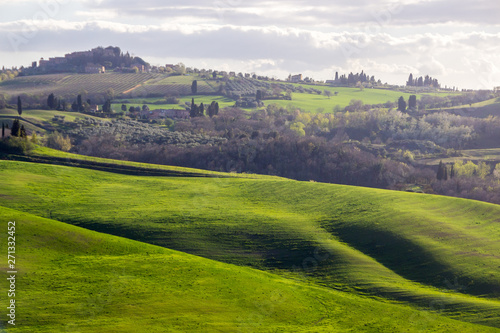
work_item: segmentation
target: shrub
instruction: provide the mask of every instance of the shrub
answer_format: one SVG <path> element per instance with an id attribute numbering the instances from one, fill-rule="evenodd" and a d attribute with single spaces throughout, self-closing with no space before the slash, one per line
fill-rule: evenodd
<path id="1" fill-rule="evenodd" d="M 30 152 L 36 146 L 31 142 L 26 139 L 27 138 L 13 137 L 12 136 L 7 138 L 0 141 L 0 152 L 10 154 L 25 154 Z"/>
<path id="2" fill-rule="evenodd" d="M 65 151 L 69 151 L 72 147 L 70 138 L 61 134 L 57 132 L 55 132 L 47 136 L 46 143 L 47 147 L 59 150 Z"/>
<path id="3" fill-rule="evenodd" d="M 176 97 L 168 97 L 166 100 L 166 104 L 179 104 L 180 102 L 180 100 Z"/>

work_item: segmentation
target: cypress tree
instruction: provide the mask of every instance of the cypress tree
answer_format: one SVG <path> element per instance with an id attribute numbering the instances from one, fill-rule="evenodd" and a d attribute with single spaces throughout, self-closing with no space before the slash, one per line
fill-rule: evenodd
<path id="1" fill-rule="evenodd" d="M 398 110 L 402 112 L 406 111 L 406 102 L 402 95 L 398 101 Z"/>
<path id="2" fill-rule="evenodd" d="M 50 109 L 54 109 L 56 107 L 55 98 L 53 93 L 52 93 L 48 96 L 47 101 L 47 105 L 49 108 Z"/>
<path id="3" fill-rule="evenodd" d="M 18 113 L 20 117 L 22 114 L 22 105 L 21 98 L 22 97 L 18 96 L 18 103 L 17 101 Z"/>
<path id="4" fill-rule="evenodd" d="M 409 78 L 406 85 L 408 86 L 412 86 L 416 85 L 414 83 L 413 75 L 412 72 L 409 76 Z"/>
<path id="5" fill-rule="evenodd" d="M 409 98 L 408 104 L 408 108 L 411 109 L 416 109 L 417 107 L 417 99 L 416 95 L 411 95 Z"/>
<path id="6" fill-rule="evenodd" d="M 77 97 L 77 103 L 78 111 L 83 111 L 82 95 L 81 97 L 80 93 Z"/>
<path id="7" fill-rule="evenodd" d="M 104 104 L 103 107 L 103 112 L 106 113 L 110 113 L 111 111 L 111 103 L 109 99 L 107 99 Z"/>
<path id="8" fill-rule="evenodd" d="M 191 88 L 193 94 L 197 94 L 197 80 L 193 80 Z"/>
<path id="9" fill-rule="evenodd" d="M 261 90 L 257 90 L 256 95 L 256 100 L 258 101 L 262 100 L 263 96 L 262 98 L 262 92 Z"/>
<path id="10" fill-rule="evenodd" d="M 20 133 L 20 124 L 18 119 L 15 119 L 13 122 L 11 129 L 11 136 L 13 136 L 18 137 Z"/>
<path id="11" fill-rule="evenodd" d="M 203 115 L 204 117 L 204 105 L 205 104 L 201 103 L 198 109 L 198 116 L 202 117 Z"/>
<path id="12" fill-rule="evenodd" d="M 5 126 L 3 122 L 2 124 L 2 138 L 6 137 L 5 136 Z"/>
<path id="13" fill-rule="evenodd" d="M 215 104 L 215 115 L 218 115 L 219 111 L 219 105 L 217 101 Z"/>
<path id="14" fill-rule="evenodd" d="M 192 118 L 197 116 L 197 107 L 195 103 L 194 102 L 194 98 L 192 98 L 190 113 L 190 117 L 192 117 Z"/>
<path id="15" fill-rule="evenodd" d="M 437 180 L 445 180 L 445 177 L 447 177 L 446 172 L 446 168 L 441 160 L 438 167 L 437 176 Z"/>
<path id="16" fill-rule="evenodd" d="M 24 125 L 21 125 L 20 132 L 19 131 L 19 136 L 22 138 L 27 138 L 27 135 Z"/>
<path id="17" fill-rule="evenodd" d="M 207 113 L 210 118 L 212 118 L 213 117 L 215 113 L 214 114 L 215 110 L 215 101 L 212 101 L 212 102 L 209 106 L 207 110 Z"/>
<path id="18" fill-rule="evenodd" d="M 455 176 L 454 164 L 451 165 L 450 175 L 450 179 L 453 179 Z"/>

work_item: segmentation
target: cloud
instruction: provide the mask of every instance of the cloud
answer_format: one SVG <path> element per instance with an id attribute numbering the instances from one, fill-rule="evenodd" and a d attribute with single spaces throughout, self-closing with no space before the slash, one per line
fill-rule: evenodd
<path id="1" fill-rule="evenodd" d="M 133 1 L 129 0 L 103 0 L 98 2 L 88 0 L 88 5 L 95 9 L 109 9 L 118 12 L 122 15 L 156 18 L 189 17 L 195 17 L 202 21 L 211 21 L 218 20 L 225 24 L 250 25 L 305 26 L 312 24 L 316 25 L 331 26 L 362 24 L 405 25 L 419 25 L 452 23 L 491 25 L 500 25 L 498 18 L 500 14 L 500 2 L 488 0 L 475 0 L 400 1 L 380 0 L 370 1 L 366 0 L 353 2 L 346 0 L 330 1 L 322 0 L 300 1 L 266 1 L 258 0 L 250 2 L 238 0 L 224 0 L 204 1 L 200 0 L 172 1 L 167 2 L 156 0 Z"/>
<path id="2" fill-rule="evenodd" d="M 169 1 L 149 0 L 137 1 L 127 0 L 43 0 L 61 3 L 58 15 L 37 16 L 11 13 L 0 21 L 0 42 L 3 46 L 2 59 L 19 60 L 24 52 L 37 53 L 45 57 L 61 55 L 68 52 L 102 46 L 115 45 L 143 57 L 177 59 L 201 67 L 196 63 L 203 61 L 213 64 L 238 66 L 243 71 L 278 73 L 302 72 L 320 78 L 330 78 L 333 68 L 349 71 L 365 69 L 385 81 L 384 76 L 395 78 L 411 71 L 417 74 L 456 78 L 459 71 L 473 75 L 475 71 L 487 73 L 488 64 L 499 63 L 500 37 L 499 26 L 500 2 L 485 0 L 470 1 L 460 0 L 363 0 L 309 1 L 287 0 L 282 1 L 202 0 Z M 15 3 L 39 13 L 44 11 L 37 1 L 22 0 Z M 470 62 L 470 68 L 464 68 L 464 59 L 480 59 L 484 62 Z"/>

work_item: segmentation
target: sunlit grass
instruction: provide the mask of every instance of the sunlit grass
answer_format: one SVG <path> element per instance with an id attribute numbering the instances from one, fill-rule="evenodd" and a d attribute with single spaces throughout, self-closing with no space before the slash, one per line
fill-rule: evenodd
<path id="1" fill-rule="evenodd" d="M 466 332 L 494 332 L 493 328 L 456 321 L 430 312 L 419 311 L 406 305 L 383 302 L 315 285 L 309 281 L 295 281 L 253 269 L 226 264 L 159 247 L 98 233 L 2 207 L 0 211 L 0 225 L 6 228 L 7 221 L 16 220 L 16 255 L 18 271 L 16 282 L 16 327 L 8 327 L 10 332 L 255 332 L 324 332 L 347 331 Z M 5 242 L 6 236 L 1 233 L 0 239 Z M 5 308 L 5 297 L 0 303 Z M 4 279 L 1 288 L 7 287 Z"/>
<path id="2" fill-rule="evenodd" d="M 498 291 L 500 283 L 499 270 L 499 206 L 460 199 L 270 178 L 248 179 L 233 175 L 229 178 L 139 177 L 58 166 L 2 161 L 0 167 L 3 183 L 0 189 L 0 205 L 100 231 L 194 254 L 228 263 L 257 268 L 300 280 L 306 277 L 308 282 L 336 289 L 354 291 L 405 302 L 428 309 L 436 302 L 444 302 L 443 313 L 456 319 L 497 326 L 500 308 Z"/>

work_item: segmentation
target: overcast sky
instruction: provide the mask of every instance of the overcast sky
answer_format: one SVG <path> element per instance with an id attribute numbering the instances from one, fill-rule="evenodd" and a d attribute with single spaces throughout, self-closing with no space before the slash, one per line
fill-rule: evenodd
<path id="1" fill-rule="evenodd" d="M 442 84 L 461 88 L 490 89 L 500 85 L 500 0 L 310 0 L 306 1 L 178 0 L 170 1 L 148 0 L 0 0 L 0 64 L 6 67 L 28 65 L 42 57 L 62 56 L 68 52 L 91 49 L 97 46 L 119 46 L 122 50 L 141 57 L 153 65 L 182 62 L 189 67 L 250 72 L 283 78 L 291 74 L 301 73 L 319 80 L 332 79 L 335 72 L 364 71 L 387 83 L 404 84 L 410 72 L 418 76 L 428 74 L 439 79 Z"/>

